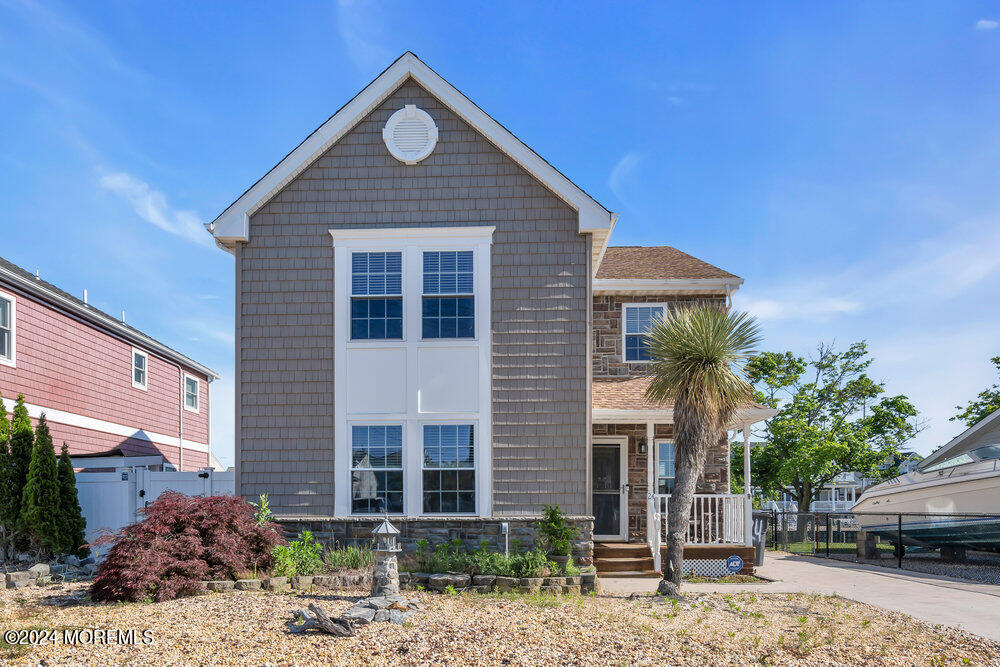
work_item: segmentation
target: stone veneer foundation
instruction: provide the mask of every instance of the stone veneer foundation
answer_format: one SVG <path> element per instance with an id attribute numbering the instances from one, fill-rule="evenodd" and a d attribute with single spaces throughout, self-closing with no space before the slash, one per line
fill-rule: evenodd
<path id="1" fill-rule="evenodd" d="M 535 546 L 537 538 L 535 523 L 539 517 L 513 516 L 484 519 L 479 517 L 422 518 L 412 517 L 390 517 L 391 522 L 401 531 L 398 539 L 404 555 L 414 555 L 419 539 L 426 539 L 431 547 L 458 539 L 469 549 L 474 549 L 485 541 L 490 549 L 503 552 L 506 538 L 502 532 L 502 523 L 508 523 L 507 543 L 511 551 L 529 549 Z M 371 532 L 383 518 L 379 516 L 337 518 L 288 516 L 276 518 L 287 538 L 292 539 L 304 531 L 311 531 L 315 538 L 322 543 L 340 546 L 364 544 L 371 540 Z M 593 561 L 593 518 L 588 516 L 569 516 L 569 520 L 580 530 L 580 539 L 573 544 L 574 560 L 578 565 L 590 565 Z"/>

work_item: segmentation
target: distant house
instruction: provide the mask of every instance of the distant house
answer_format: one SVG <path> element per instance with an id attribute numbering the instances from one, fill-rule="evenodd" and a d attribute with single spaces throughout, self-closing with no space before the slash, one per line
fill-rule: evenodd
<path id="1" fill-rule="evenodd" d="M 209 382 L 219 377 L 214 371 L 0 257 L 0 391 L 6 411 L 10 414 L 18 394 L 23 394 L 30 416 L 36 420 L 44 411 L 57 449 L 65 442 L 73 456 L 104 457 L 111 463 L 126 457 L 147 457 L 142 462 L 154 468 L 197 470 L 211 464 L 209 428 L 210 419 Z"/>
<path id="2" fill-rule="evenodd" d="M 503 542 L 505 534 L 526 543 L 545 504 L 559 504 L 582 530 L 582 557 L 603 556 L 618 569 L 651 569 L 659 557 L 663 515 L 674 482 L 673 408 L 645 400 L 648 329 L 658 318 L 695 302 L 726 308 L 743 279 L 672 247 L 608 246 L 616 217 L 415 56 L 407 52 L 222 212 L 209 226 L 217 244 L 234 255 L 236 268 L 236 489 L 245 498 L 268 492 L 272 508 L 292 530 L 310 529 L 324 540 L 367 537 L 372 518 L 388 513 L 402 524 L 408 545 L 419 538 Z M 729 494 L 728 441 L 722 433 L 707 462 L 689 541 L 719 547 L 713 567 L 750 541 L 749 497 Z M 744 429 L 774 412 L 748 405 L 729 426 Z"/>

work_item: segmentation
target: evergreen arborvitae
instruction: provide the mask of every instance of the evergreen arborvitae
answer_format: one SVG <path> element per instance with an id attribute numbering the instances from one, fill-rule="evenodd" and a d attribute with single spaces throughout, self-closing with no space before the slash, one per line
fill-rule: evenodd
<path id="1" fill-rule="evenodd" d="M 58 463 L 58 476 L 60 507 L 60 530 L 63 538 L 61 552 L 84 556 L 89 550 L 85 545 L 85 535 L 86 521 L 82 514 L 82 510 L 79 503 L 74 470 L 66 443 L 64 441 Z"/>
<path id="2" fill-rule="evenodd" d="M 1 509 L 4 524 L 9 533 L 21 530 L 21 504 L 24 488 L 26 484 L 34 440 L 34 435 L 30 419 L 24 403 L 24 395 L 18 395 L 13 414 L 13 418 L 10 429 L 10 444 L 8 465 L 5 471 L 7 498 L 10 502 Z"/>
<path id="3" fill-rule="evenodd" d="M 22 496 L 21 507 L 21 521 L 32 545 L 51 553 L 59 552 L 62 545 L 63 537 L 60 533 L 60 492 L 58 480 L 58 467 L 53 445 L 44 414 L 42 414 L 37 424 L 27 480 Z"/>
<path id="4" fill-rule="evenodd" d="M 11 462 L 8 445 L 10 430 L 10 423 L 8 419 L 1 395 L 0 396 L 0 537 L 3 541 L 0 548 L 6 548 L 6 541 L 16 524 L 16 514 L 13 523 L 7 515 L 11 507 L 10 480 L 11 476 L 10 471 Z"/>

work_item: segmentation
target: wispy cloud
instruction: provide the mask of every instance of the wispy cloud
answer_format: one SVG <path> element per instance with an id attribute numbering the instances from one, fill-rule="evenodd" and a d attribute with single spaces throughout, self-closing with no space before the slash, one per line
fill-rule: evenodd
<path id="1" fill-rule="evenodd" d="M 975 26 L 976 30 L 993 30 L 997 28 L 1000 24 L 997 20 L 987 19 L 980 19 Z"/>
<path id="2" fill-rule="evenodd" d="M 336 4 L 336 21 L 338 32 L 348 55 L 358 68 L 367 71 L 380 70 L 388 66 L 396 55 L 383 45 L 384 37 L 383 25 L 378 14 L 380 10 L 378 4 L 359 0 L 339 0 Z"/>
<path id="3" fill-rule="evenodd" d="M 642 154 L 633 150 L 626 153 L 616 164 L 612 170 L 608 178 L 608 185 L 617 198 L 623 202 L 627 199 L 626 189 L 635 171 L 642 160 Z"/>
<path id="4" fill-rule="evenodd" d="M 115 194 L 130 204 L 137 215 L 144 220 L 165 231 L 205 247 L 210 247 L 212 243 L 198 215 L 192 211 L 175 209 L 170 206 L 164 193 L 151 187 L 144 181 L 124 172 L 114 172 L 101 175 L 99 182 L 101 187 Z"/>
<path id="5" fill-rule="evenodd" d="M 975 224 L 959 225 L 949 234 L 924 240 L 892 252 L 858 262 L 830 275 L 817 279 L 807 276 L 790 276 L 770 286 L 762 285 L 738 299 L 739 307 L 749 311 L 764 320 L 788 320 L 823 321 L 839 315 L 848 315 L 893 305 L 911 305 L 915 307 L 934 299 L 948 299 L 990 278 L 1000 275 L 1000 225 L 979 222 Z M 754 297 L 755 293 L 766 294 L 766 298 Z"/>

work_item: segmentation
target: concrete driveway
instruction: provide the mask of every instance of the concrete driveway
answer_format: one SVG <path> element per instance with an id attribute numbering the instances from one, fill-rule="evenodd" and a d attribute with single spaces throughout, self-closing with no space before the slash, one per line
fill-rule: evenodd
<path id="1" fill-rule="evenodd" d="M 1000 641 L 1000 586 L 966 581 L 947 577 L 811 557 L 778 553 L 766 554 L 764 567 L 758 568 L 758 575 L 775 581 L 764 584 L 729 585 L 711 584 L 686 584 L 684 590 L 694 592 L 720 592 L 753 591 L 761 593 L 814 593 L 836 595 L 887 609 L 899 611 L 928 622 L 956 627 L 981 636 Z M 658 579 L 602 578 L 603 591 L 613 594 L 646 593 L 655 591 Z"/>

